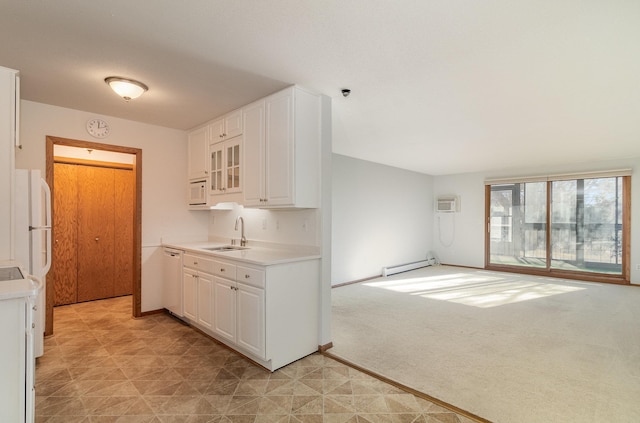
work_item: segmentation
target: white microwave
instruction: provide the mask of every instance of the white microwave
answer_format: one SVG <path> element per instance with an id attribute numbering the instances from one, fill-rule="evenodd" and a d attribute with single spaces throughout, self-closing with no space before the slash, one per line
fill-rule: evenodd
<path id="1" fill-rule="evenodd" d="M 206 183 L 205 179 L 200 181 L 193 181 L 189 183 L 189 205 L 206 205 L 207 201 L 206 197 L 207 191 Z"/>

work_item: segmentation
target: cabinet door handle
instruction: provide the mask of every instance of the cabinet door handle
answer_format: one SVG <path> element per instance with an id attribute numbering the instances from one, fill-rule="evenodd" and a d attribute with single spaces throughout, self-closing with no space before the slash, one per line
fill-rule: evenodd
<path id="1" fill-rule="evenodd" d="M 99 237 L 95 237 L 95 241 L 98 242 L 99 241 Z"/>
<path id="2" fill-rule="evenodd" d="M 245 274 L 245 278 L 248 279 L 250 278 L 250 275 L 249 274 Z"/>
<path id="3" fill-rule="evenodd" d="M 221 268 L 220 271 L 223 272 L 226 270 L 223 268 Z"/>

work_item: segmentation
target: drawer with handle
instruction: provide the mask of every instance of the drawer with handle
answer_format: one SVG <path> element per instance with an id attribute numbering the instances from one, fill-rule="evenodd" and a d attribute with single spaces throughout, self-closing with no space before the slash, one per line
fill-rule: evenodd
<path id="1" fill-rule="evenodd" d="M 190 268 L 208 273 L 213 273 L 214 267 L 214 261 L 210 259 L 199 256 L 188 254 L 184 254 L 183 259 L 183 265 Z"/>
<path id="2" fill-rule="evenodd" d="M 237 280 L 238 282 L 264 289 L 265 287 L 265 274 L 264 270 L 260 270 L 246 267 L 238 266 L 237 271 Z"/>
<path id="3" fill-rule="evenodd" d="M 235 280 L 236 276 L 236 265 L 232 264 L 226 262 L 214 261 L 213 266 L 213 274 L 219 276 L 233 280 Z"/>

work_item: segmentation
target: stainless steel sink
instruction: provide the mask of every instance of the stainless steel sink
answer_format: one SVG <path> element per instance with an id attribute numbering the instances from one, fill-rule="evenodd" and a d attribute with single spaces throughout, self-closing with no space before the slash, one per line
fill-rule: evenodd
<path id="1" fill-rule="evenodd" d="M 223 245 L 225 246 L 210 247 L 206 247 L 202 248 L 202 249 L 210 251 L 221 252 L 244 250 L 248 248 L 246 247 L 231 245 Z"/>

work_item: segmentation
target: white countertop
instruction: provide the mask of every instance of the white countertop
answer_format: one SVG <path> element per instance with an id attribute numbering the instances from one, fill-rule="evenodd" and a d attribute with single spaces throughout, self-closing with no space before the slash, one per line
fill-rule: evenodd
<path id="1" fill-rule="evenodd" d="M 0 300 L 5 300 L 37 295 L 42 286 L 41 282 L 32 279 L 21 269 L 24 277 L 20 279 L 4 280 L 0 281 Z M 20 264 L 14 261 L 0 261 L 0 268 L 21 267 Z"/>
<path id="2" fill-rule="evenodd" d="M 184 243 L 176 242 L 164 243 L 163 246 L 189 252 L 208 255 L 217 258 L 244 262 L 264 266 L 316 259 L 322 258 L 315 247 L 297 246 L 290 246 L 278 244 L 271 244 L 248 241 L 246 247 L 240 250 L 222 251 L 211 251 L 204 248 L 220 247 L 230 245 L 230 242 L 210 241 L 202 242 L 190 242 Z"/>

